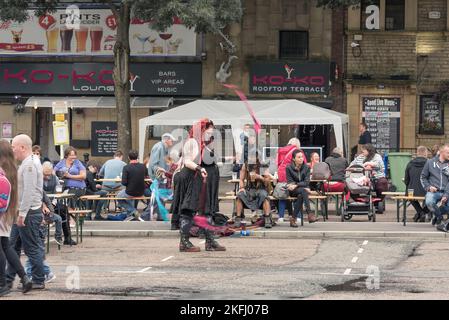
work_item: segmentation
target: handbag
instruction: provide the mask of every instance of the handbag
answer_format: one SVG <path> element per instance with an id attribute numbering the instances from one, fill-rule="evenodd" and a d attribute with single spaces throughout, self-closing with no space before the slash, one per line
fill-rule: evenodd
<path id="1" fill-rule="evenodd" d="M 283 200 L 287 199 L 289 195 L 289 193 L 287 183 L 277 183 L 275 186 L 273 193 L 273 195 L 276 199 Z"/>

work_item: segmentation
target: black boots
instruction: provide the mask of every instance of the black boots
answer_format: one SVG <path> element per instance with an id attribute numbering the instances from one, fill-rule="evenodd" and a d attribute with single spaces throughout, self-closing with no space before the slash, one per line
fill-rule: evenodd
<path id="1" fill-rule="evenodd" d="M 216 240 L 215 242 L 214 236 L 212 232 L 208 230 L 205 230 L 206 241 L 205 246 L 206 251 L 226 251 L 226 249 L 225 247 L 220 245 Z"/>
<path id="2" fill-rule="evenodd" d="M 31 290 L 33 285 L 31 280 L 30 279 L 26 274 L 21 280 L 22 288 L 22 293 L 24 293 L 24 294 L 30 291 Z"/>
<path id="3" fill-rule="evenodd" d="M 200 248 L 193 245 L 189 240 L 189 236 L 184 234 L 181 234 L 181 236 L 179 248 L 180 252 L 200 252 L 201 250 Z"/>
<path id="4" fill-rule="evenodd" d="M 240 216 L 236 216 L 234 219 L 234 227 L 239 228 L 241 227 L 241 221 L 242 221 Z"/>
<path id="5" fill-rule="evenodd" d="M 265 217 L 264 215 L 265 223 L 265 228 L 270 229 L 268 228 L 272 228 L 272 222 L 271 217 L 270 215 L 266 215 Z"/>
<path id="6" fill-rule="evenodd" d="M 26 275 L 24 275 L 21 279 L 21 286 L 19 286 L 19 289 L 21 289 L 23 294 L 24 294 L 32 290 L 33 288 L 33 284 L 30 278 Z M 2 296 L 8 294 L 12 288 L 13 284 L 13 282 L 6 282 L 6 284 L 4 286 L 0 287 L 0 296 Z"/>

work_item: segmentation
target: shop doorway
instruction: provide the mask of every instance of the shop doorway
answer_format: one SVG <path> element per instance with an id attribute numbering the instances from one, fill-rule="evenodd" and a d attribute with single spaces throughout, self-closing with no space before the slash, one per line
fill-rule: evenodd
<path id="1" fill-rule="evenodd" d="M 301 146 L 306 147 L 322 147 L 322 162 L 330 153 L 330 125 L 299 125 L 296 129 L 297 131 L 295 136 L 300 140 Z M 309 161 L 310 155 L 306 152 L 308 162 Z M 313 150 L 309 152 L 310 154 Z"/>
<path id="2" fill-rule="evenodd" d="M 60 157 L 56 150 L 54 143 L 53 132 L 53 117 L 51 108 L 40 108 L 35 111 L 36 126 L 36 130 L 33 143 L 40 145 L 42 152 L 42 156 L 47 157 L 53 161 L 59 160 Z"/>

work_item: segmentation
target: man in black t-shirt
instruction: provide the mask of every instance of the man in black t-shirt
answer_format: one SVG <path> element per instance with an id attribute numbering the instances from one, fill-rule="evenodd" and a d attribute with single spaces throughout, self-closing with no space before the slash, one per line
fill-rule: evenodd
<path id="1" fill-rule="evenodd" d="M 367 127 L 366 123 L 360 123 L 359 128 L 360 135 L 358 144 L 361 145 L 370 144 L 372 143 L 372 139 L 371 135 L 368 130 L 367 132 Z"/>
<path id="2" fill-rule="evenodd" d="M 145 179 L 149 177 L 148 170 L 145 165 L 138 162 L 138 151 L 134 150 L 131 150 L 128 155 L 130 163 L 124 167 L 122 173 L 122 185 L 126 187 L 126 189 L 120 191 L 117 195 L 118 198 L 126 198 L 146 196 L 150 196 L 150 191 L 146 184 Z M 140 217 L 140 215 L 134 205 L 133 200 L 118 200 L 119 205 L 127 211 L 127 217 L 124 221 L 129 221 L 135 218 L 141 221 L 144 221 Z"/>

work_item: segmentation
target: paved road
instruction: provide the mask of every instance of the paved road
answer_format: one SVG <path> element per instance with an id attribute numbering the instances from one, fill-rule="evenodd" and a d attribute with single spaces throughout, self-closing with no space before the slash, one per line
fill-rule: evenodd
<path id="1" fill-rule="evenodd" d="M 449 262 L 449 249 L 447 240 L 427 240 L 410 238 L 358 239 L 289 239 L 227 238 L 220 241 L 229 249 L 225 252 L 180 253 L 177 249 L 178 240 L 174 238 L 116 238 L 88 237 L 77 247 L 64 247 L 61 251 L 53 250 L 47 258 L 57 276 L 56 280 L 48 286 L 47 290 L 23 295 L 16 290 L 5 299 L 259 299 L 395 299 L 399 298 L 416 299 L 449 299 L 449 281 L 447 277 L 447 266 Z M 197 238 L 193 240 L 198 245 L 202 240 Z"/>

